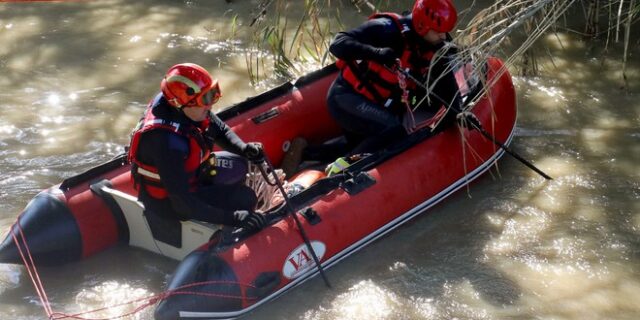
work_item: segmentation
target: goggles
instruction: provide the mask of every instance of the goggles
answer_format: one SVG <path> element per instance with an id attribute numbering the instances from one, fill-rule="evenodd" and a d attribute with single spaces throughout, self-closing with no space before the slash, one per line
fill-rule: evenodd
<path id="1" fill-rule="evenodd" d="M 184 106 L 187 107 L 208 107 L 216 103 L 220 99 L 221 95 L 221 91 L 219 85 L 217 81 L 215 81 L 210 88 L 200 94 Z"/>
<path id="2" fill-rule="evenodd" d="M 221 96 L 221 92 L 219 86 L 217 82 L 215 82 L 211 87 L 210 89 L 201 94 L 198 98 L 198 105 L 203 106 L 210 106 L 214 104 L 219 100 Z"/>

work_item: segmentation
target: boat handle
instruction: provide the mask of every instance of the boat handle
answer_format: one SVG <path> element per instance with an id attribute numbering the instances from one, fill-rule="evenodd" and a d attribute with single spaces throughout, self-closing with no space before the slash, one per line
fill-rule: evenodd
<path id="1" fill-rule="evenodd" d="M 278 116 L 280 113 L 277 107 L 278 106 L 276 106 L 267 111 L 260 114 L 252 118 L 252 121 L 257 124 L 260 124 L 265 122 Z"/>

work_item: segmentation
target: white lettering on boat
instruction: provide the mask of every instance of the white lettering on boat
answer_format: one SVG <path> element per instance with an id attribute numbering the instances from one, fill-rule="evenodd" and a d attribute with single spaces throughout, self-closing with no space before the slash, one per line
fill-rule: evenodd
<path id="1" fill-rule="evenodd" d="M 289 279 L 295 279 L 303 273 L 313 267 L 316 267 L 311 253 L 305 244 L 303 243 L 293 250 L 286 259 L 283 266 L 282 272 L 285 277 Z M 319 241 L 311 241 L 311 246 L 313 249 L 319 260 L 321 260 L 325 252 L 326 247 L 325 244 Z"/>

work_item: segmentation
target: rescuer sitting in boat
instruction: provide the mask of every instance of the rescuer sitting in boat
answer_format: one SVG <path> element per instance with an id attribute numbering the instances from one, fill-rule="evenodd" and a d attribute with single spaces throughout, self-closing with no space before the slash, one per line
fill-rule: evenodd
<path id="1" fill-rule="evenodd" d="M 237 135 L 217 116 L 211 112 L 212 106 L 219 100 L 221 93 L 218 82 L 201 66 L 189 62 L 171 66 L 161 83 L 161 91 L 150 103 L 132 135 L 128 157 L 132 165 L 132 177 L 140 201 L 144 203 L 146 209 L 159 216 L 183 220 L 192 219 L 253 230 L 263 227 L 265 220 L 263 215 L 255 212 L 256 196 L 254 190 L 243 184 L 248 168 L 247 159 L 256 162 L 262 161 L 264 155 L 261 144 L 254 142 L 246 143 Z M 214 142 L 226 151 L 213 153 Z"/>
<path id="2" fill-rule="evenodd" d="M 443 117 L 436 130 L 440 130 L 453 122 L 457 115 L 463 125 L 468 121 L 478 121 L 471 113 L 461 113 L 461 99 L 455 77 L 449 66 L 448 56 L 456 50 L 451 46 L 437 59 L 433 59 L 435 53 L 452 39 L 447 33 L 452 31 L 457 21 L 457 12 L 450 0 L 417 0 L 410 14 L 376 13 L 363 24 L 351 30 L 338 33 L 328 49 L 337 59 L 337 66 L 342 70 L 328 91 L 327 100 L 329 113 L 344 130 L 349 152 L 327 167 L 327 173 L 331 175 L 339 172 L 349 165 L 350 156 L 375 152 L 408 135 L 415 129 L 411 110 L 419 107 L 433 110 L 433 114 L 444 105 L 447 113 L 439 113 Z M 426 92 L 423 84 L 436 82 L 429 99 L 424 99 Z M 421 84 L 416 84 L 413 80 L 419 80 Z"/>

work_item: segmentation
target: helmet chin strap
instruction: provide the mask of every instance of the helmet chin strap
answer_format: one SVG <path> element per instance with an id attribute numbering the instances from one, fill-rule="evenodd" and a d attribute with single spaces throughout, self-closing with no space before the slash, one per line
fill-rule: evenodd
<path id="1" fill-rule="evenodd" d="M 169 101 L 176 106 L 179 110 L 183 110 L 181 109 L 185 106 L 180 104 L 177 98 L 174 98 Z"/>

